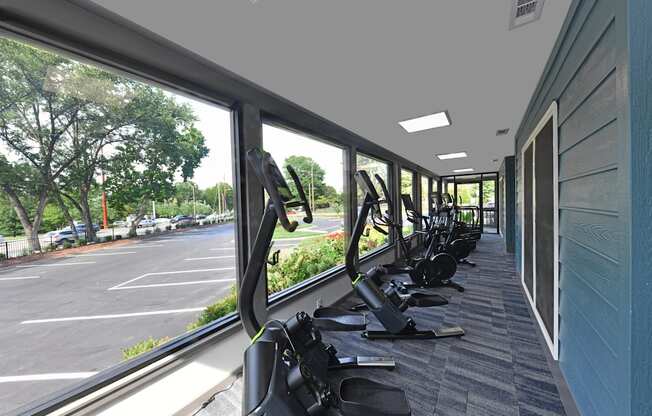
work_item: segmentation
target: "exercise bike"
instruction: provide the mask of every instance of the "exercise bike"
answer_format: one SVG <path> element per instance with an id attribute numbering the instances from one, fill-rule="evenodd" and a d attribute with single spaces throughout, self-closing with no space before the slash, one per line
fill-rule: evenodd
<path id="1" fill-rule="evenodd" d="M 410 252 L 410 247 L 403 236 L 401 224 L 396 221 L 393 213 L 391 195 L 382 177 L 374 175 L 380 186 L 388 208 L 382 220 L 395 231 L 405 264 L 403 266 L 389 265 L 385 266 L 390 274 L 408 274 L 413 283 L 405 284 L 398 288 L 404 293 L 411 289 L 419 288 L 452 287 L 461 292 L 465 291 L 463 287 L 452 280 L 457 270 L 458 261 L 452 256 L 441 249 L 440 244 L 439 224 L 432 220 L 426 223 L 428 229 L 425 233 L 426 249 L 423 256 L 413 257 Z M 402 195 L 403 202 L 408 204 L 406 208 L 413 207 L 410 195 Z M 408 220 L 417 214 L 415 209 L 407 210 Z M 373 188 L 370 179 L 369 184 Z M 364 179 L 363 183 L 368 182 Z"/>
<path id="2" fill-rule="evenodd" d="M 359 314 L 326 314 L 320 318 L 312 318 L 304 312 L 299 312 L 286 321 L 272 320 L 263 326 L 259 322 L 253 307 L 256 289 L 264 268 L 277 221 L 290 233 L 298 227 L 298 222 L 289 222 L 286 209 L 302 206 L 305 210 L 305 222 L 312 222 L 312 215 L 299 179 L 292 168 L 287 168 L 296 186 L 300 199 L 294 198 L 280 171 L 270 155 L 258 149 L 248 151 L 248 159 L 259 179 L 270 196 L 238 294 L 238 307 L 244 328 L 252 338 L 252 343 L 244 353 L 244 389 L 242 414 L 246 416 L 306 416 L 329 415 L 356 416 L 372 415 L 387 416 L 411 416 L 411 411 L 404 392 L 400 389 L 357 377 L 346 378 L 336 387 L 327 379 L 330 371 L 344 368 L 377 366 L 387 368 L 387 359 L 370 357 L 356 357 L 344 360 L 338 357 L 334 348 L 324 343 L 319 328 L 328 328 L 332 330 L 360 330 L 366 328 L 366 318 Z"/>
<path id="3" fill-rule="evenodd" d="M 384 331 L 364 331 L 362 336 L 372 340 L 381 339 L 432 339 L 464 335 L 464 330 L 458 326 L 437 329 L 419 330 L 414 319 L 402 313 L 416 302 L 411 295 L 402 297 L 395 286 L 389 285 L 382 290 L 379 283 L 387 271 L 383 266 L 376 266 L 366 273 L 360 273 L 356 260 L 358 252 L 360 238 L 364 233 L 368 216 L 372 210 L 375 216 L 379 216 L 381 211 L 380 204 L 380 199 L 366 171 L 362 170 L 355 174 L 356 181 L 365 193 L 365 197 L 359 214 L 357 218 L 345 256 L 345 266 L 356 294 L 376 317 L 385 329 Z M 437 303 L 442 296 L 422 294 L 420 302 L 426 302 L 430 299 Z"/>

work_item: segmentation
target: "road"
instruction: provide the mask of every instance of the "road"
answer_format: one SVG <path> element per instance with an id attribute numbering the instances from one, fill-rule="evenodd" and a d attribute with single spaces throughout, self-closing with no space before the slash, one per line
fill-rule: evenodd
<path id="1" fill-rule="evenodd" d="M 121 350 L 147 338 L 173 337 L 183 333 L 188 323 L 194 321 L 204 307 L 225 296 L 235 282 L 235 245 L 233 224 L 224 224 L 153 236 L 147 239 L 124 242 L 82 254 L 37 261 L 0 270 L 0 414 L 6 414 L 19 407 L 121 362 Z M 316 217 L 312 229 L 323 234 L 341 228 L 340 220 Z M 278 240 L 279 248 L 290 249 L 302 240 Z"/>

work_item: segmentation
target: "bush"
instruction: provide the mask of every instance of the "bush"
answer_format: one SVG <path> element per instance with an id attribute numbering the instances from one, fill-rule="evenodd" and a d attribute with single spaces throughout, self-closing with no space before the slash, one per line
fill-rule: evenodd
<path id="1" fill-rule="evenodd" d="M 195 322 L 190 323 L 187 327 L 187 330 L 190 331 L 205 325 L 236 311 L 237 307 L 237 297 L 235 285 L 232 285 L 230 294 L 212 305 L 205 308 Z"/>
<path id="2" fill-rule="evenodd" d="M 63 246 L 64 249 L 68 249 L 72 247 L 73 245 L 70 241 L 66 240 L 67 241 L 64 241 L 62 246 Z"/>
<path id="3" fill-rule="evenodd" d="M 150 229 L 146 229 L 145 231 L 145 235 L 150 235 L 152 234 L 152 230 Z"/>
<path id="4" fill-rule="evenodd" d="M 121 240 L 123 238 L 122 235 L 119 234 L 115 236 L 115 240 Z"/>
<path id="5" fill-rule="evenodd" d="M 0 253 L 0 261 L 5 260 L 6 258 L 6 257 L 5 253 Z"/>
<path id="6" fill-rule="evenodd" d="M 383 234 L 372 228 L 368 227 L 365 232 L 365 234 L 368 233 L 367 237 L 363 235 L 360 240 L 359 248 L 360 254 L 364 254 L 373 250 L 388 242 L 388 236 Z"/>
<path id="7" fill-rule="evenodd" d="M 157 339 L 151 337 L 146 340 L 140 342 L 130 347 L 122 349 L 123 360 L 128 360 L 136 357 L 157 347 L 164 344 L 171 339 L 168 337 Z"/>
<path id="8" fill-rule="evenodd" d="M 105 237 L 104 240 L 105 242 L 109 242 L 113 240 L 113 236 L 111 235 L 109 235 Z"/>
<path id="9" fill-rule="evenodd" d="M 344 234 L 341 232 L 336 232 L 321 238 L 312 239 L 305 242 L 297 248 L 292 251 L 286 258 L 282 258 L 278 264 L 268 267 L 268 287 L 269 293 L 275 293 L 299 283 L 342 263 L 344 258 Z"/>

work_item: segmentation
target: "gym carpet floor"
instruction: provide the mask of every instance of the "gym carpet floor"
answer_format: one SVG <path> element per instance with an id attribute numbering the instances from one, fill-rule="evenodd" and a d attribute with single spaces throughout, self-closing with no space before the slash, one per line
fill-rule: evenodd
<path id="1" fill-rule="evenodd" d="M 371 370 L 348 370 L 337 374 L 341 376 L 360 376 L 400 387 L 406 391 L 414 416 L 511 415 L 566 415 L 557 387 L 546 358 L 545 346 L 539 334 L 536 322 L 530 313 L 515 268 L 514 257 L 503 252 L 501 238 L 485 234 L 470 258 L 477 263 L 477 268 L 461 265 L 455 279 L 467 289 L 463 294 L 446 287 L 437 291 L 449 299 L 449 305 L 436 308 L 409 309 L 409 314 L 414 317 L 420 330 L 439 326 L 461 325 L 467 333 L 461 338 L 421 341 L 366 341 L 357 333 L 326 333 L 323 338 L 336 346 L 341 355 L 393 356 L 398 363 L 395 371 Z M 218 395 L 214 401 L 199 414 L 203 416 L 223 415 L 240 415 L 241 379 L 229 391 Z M 371 329 L 380 329 L 375 318 L 370 317 Z M 352 303 L 356 299 L 346 299 L 344 303 Z"/>

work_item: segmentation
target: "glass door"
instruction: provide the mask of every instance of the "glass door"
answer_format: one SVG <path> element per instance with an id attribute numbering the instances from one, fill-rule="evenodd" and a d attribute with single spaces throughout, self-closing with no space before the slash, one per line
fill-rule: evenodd
<path id="1" fill-rule="evenodd" d="M 494 175 L 483 175 L 482 182 L 482 220 L 483 232 L 488 233 L 498 233 L 497 185 L 497 177 Z"/>

